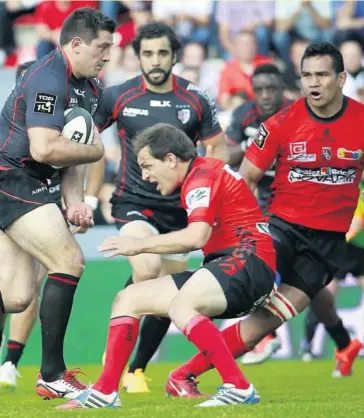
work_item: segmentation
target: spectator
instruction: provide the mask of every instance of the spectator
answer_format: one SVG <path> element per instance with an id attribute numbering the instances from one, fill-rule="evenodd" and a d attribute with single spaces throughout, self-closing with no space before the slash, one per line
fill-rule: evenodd
<path id="1" fill-rule="evenodd" d="M 276 30 L 273 36 L 273 40 L 276 48 L 280 56 L 287 64 L 289 61 L 289 54 L 292 37 L 297 36 L 312 42 L 325 41 L 332 41 L 332 35 L 331 22 L 332 16 L 331 1 L 291 0 L 276 0 L 275 5 Z"/>
<path id="2" fill-rule="evenodd" d="M 37 59 L 39 59 L 53 50 L 59 43 L 60 30 L 65 19 L 75 10 L 81 7 L 97 7 L 97 1 L 81 1 L 59 0 L 55 1 L 44 1 L 39 4 L 36 9 L 37 21 L 37 28 L 39 39 L 37 51 Z"/>
<path id="3" fill-rule="evenodd" d="M 220 1 L 217 5 L 216 16 L 219 38 L 222 45 L 231 56 L 234 56 L 234 40 L 239 33 L 244 30 L 255 31 L 258 47 L 258 51 L 260 55 L 268 55 L 269 51 L 274 14 L 274 2 L 270 1 Z"/>
<path id="4" fill-rule="evenodd" d="M 343 93 L 347 96 L 355 100 L 360 101 L 360 96 L 364 83 L 364 69 L 362 65 L 363 51 L 359 43 L 355 41 L 346 41 L 341 44 L 340 51 L 343 56 L 345 68 L 347 72 L 347 78 L 343 89 Z"/>
<path id="5" fill-rule="evenodd" d="M 254 95 L 251 81 L 251 77 L 256 67 L 260 65 L 273 62 L 269 58 L 257 55 L 257 45 L 254 32 L 244 30 L 237 35 L 233 44 L 234 59 L 226 63 L 220 76 L 218 102 L 222 110 L 226 110 L 230 108 L 231 104 L 231 96 L 237 93 L 242 92 L 246 94 L 251 101 L 254 97 Z"/>
<path id="6" fill-rule="evenodd" d="M 116 62 L 110 62 L 111 66 L 108 65 L 107 70 L 105 73 L 105 82 L 107 86 L 111 86 L 128 80 L 134 77 L 140 73 L 140 66 L 139 61 L 131 45 L 129 45 L 124 48 L 124 50 L 120 50 L 121 54 L 120 61 Z"/>
<path id="7" fill-rule="evenodd" d="M 349 40 L 357 40 L 362 46 L 364 43 L 364 2 L 353 0 L 345 0 L 341 1 L 335 0 L 333 3 L 333 7 L 336 23 L 336 28 L 337 30 L 334 37 L 335 43 L 339 45 L 343 42 Z"/>
<path id="8" fill-rule="evenodd" d="M 192 67 L 184 67 L 179 75 L 183 78 L 189 81 L 197 86 L 199 86 L 199 81 L 200 83 L 199 77 L 200 79 L 200 74 L 198 68 Z"/>
<path id="9" fill-rule="evenodd" d="M 177 34 L 184 43 L 192 42 L 196 42 L 206 46 L 208 45 L 210 38 L 210 31 L 209 26 L 212 9 L 212 1 L 206 0 L 202 1 L 198 0 L 190 2 L 186 6 L 186 1 L 180 0 L 175 0 L 167 2 L 162 0 L 153 0 L 152 7 L 153 14 L 156 20 L 160 20 L 174 27 Z"/>
<path id="10" fill-rule="evenodd" d="M 16 45 L 14 31 L 14 23 L 16 19 L 24 15 L 34 13 L 37 0 L 15 0 L 11 1 L 6 1 L 0 2 L 0 66 L 5 60 L 10 61 L 14 61 L 12 64 L 16 65 Z"/>
<path id="11" fill-rule="evenodd" d="M 112 1 L 106 0 L 108 1 L 100 1 L 100 5 L 99 8 L 101 12 L 116 22 L 120 21 L 119 20 L 119 16 L 122 15 L 127 14 L 129 11 L 128 5 L 126 3 L 128 2 L 120 1 Z"/>
<path id="12" fill-rule="evenodd" d="M 302 96 L 301 89 L 300 75 L 301 73 L 301 60 L 305 50 L 310 42 L 306 40 L 302 39 L 298 39 L 293 41 L 290 48 L 290 60 L 288 65 L 283 73 L 283 79 L 285 83 L 285 97 L 291 100 L 296 100 Z"/>

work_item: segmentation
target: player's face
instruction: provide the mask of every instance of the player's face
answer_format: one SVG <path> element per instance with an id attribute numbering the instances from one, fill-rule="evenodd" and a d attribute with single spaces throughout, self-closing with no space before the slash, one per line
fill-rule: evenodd
<path id="1" fill-rule="evenodd" d="M 158 191 L 163 195 L 170 195 L 179 185 L 179 175 L 176 169 L 176 163 L 177 165 L 176 157 L 172 154 L 168 154 L 163 161 L 155 158 L 149 153 L 148 147 L 144 147 L 138 154 L 137 160 L 142 172 L 142 179 L 151 183 L 156 184 Z"/>
<path id="2" fill-rule="evenodd" d="M 281 79 L 274 74 L 259 74 L 253 78 L 253 87 L 256 101 L 262 115 L 268 117 L 274 114 L 279 111 L 282 106 L 283 102 L 283 87 Z"/>
<path id="3" fill-rule="evenodd" d="M 345 82 L 346 76 L 344 72 L 337 74 L 334 69 L 332 59 L 330 56 L 319 56 L 315 57 L 311 57 L 304 60 L 301 71 L 301 81 L 303 92 L 309 104 L 312 108 L 324 108 L 341 98 L 343 86 Z"/>
<path id="4" fill-rule="evenodd" d="M 90 78 L 97 77 L 99 73 L 102 69 L 106 63 L 110 61 L 110 51 L 112 44 L 113 36 L 110 32 L 106 31 L 99 31 L 98 37 L 92 40 L 89 44 L 82 42 L 79 47 L 78 62 L 78 71 L 82 77 Z"/>
<path id="5" fill-rule="evenodd" d="M 160 37 L 162 38 L 148 39 L 144 39 L 141 41 L 140 54 L 139 58 L 142 71 L 146 79 L 151 85 L 160 86 L 166 82 L 171 74 L 175 59 L 171 49 L 170 43 L 167 37 Z"/>

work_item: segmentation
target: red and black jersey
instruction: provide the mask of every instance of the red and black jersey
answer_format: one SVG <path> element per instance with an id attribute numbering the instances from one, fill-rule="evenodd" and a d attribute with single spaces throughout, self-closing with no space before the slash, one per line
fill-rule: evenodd
<path id="1" fill-rule="evenodd" d="M 103 104 L 95 119 L 95 123 L 101 131 L 115 122 L 117 123 L 118 134 L 121 146 L 122 157 L 116 182 L 116 188 L 113 198 L 114 202 L 134 203 L 156 208 L 180 205 L 180 198 L 178 190 L 170 196 L 162 196 L 156 189 L 156 185 L 143 181 L 140 169 L 133 151 L 132 140 L 137 133 L 160 122 L 168 123 L 184 131 L 194 143 L 211 138 L 220 133 L 221 129 L 216 116 L 216 108 L 212 99 L 198 87 L 182 78 L 173 75 L 173 91 L 165 93 L 157 93 L 147 90 L 143 76 L 138 76 L 122 84 L 105 89 Z"/>
<path id="2" fill-rule="evenodd" d="M 265 219 L 254 196 L 241 176 L 229 166 L 221 161 L 213 158 L 197 157 L 192 163 L 189 171 L 181 187 L 181 202 L 187 212 L 189 224 L 193 222 L 207 222 L 212 228 L 212 233 L 203 250 L 205 257 L 211 254 L 222 254 L 227 248 L 239 248 L 254 253 L 269 265 L 275 271 L 276 257 L 272 239 Z"/>
<path id="3" fill-rule="evenodd" d="M 344 97 L 343 107 L 338 114 L 331 118 L 320 118 L 313 113 L 304 98 L 300 99 L 269 119 L 260 126 L 259 135 L 247 151 L 246 158 L 263 171 L 268 170 L 272 162 L 277 158 L 275 179 L 273 185 L 272 199 L 269 212 L 289 222 L 315 229 L 342 232 L 347 232 L 357 204 L 359 191 L 358 187 L 363 167 L 360 162 L 364 149 L 364 106 L 354 100 Z"/>

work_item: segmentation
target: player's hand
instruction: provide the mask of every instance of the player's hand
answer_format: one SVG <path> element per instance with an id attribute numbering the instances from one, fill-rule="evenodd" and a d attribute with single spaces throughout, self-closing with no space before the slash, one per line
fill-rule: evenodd
<path id="1" fill-rule="evenodd" d="M 80 202 L 80 203 L 69 206 L 66 211 L 68 221 L 73 225 L 84 228 L 89 228 L 94 226 L 93 216 L 93 212 L 91 207 L 84 202 Z"/>
<path id="2" fill-rule="evenodd" d="M 130 236 L 113 236 L 115 237 L 106 238 L 103 242 L 97 249 L 101 252 L 111 251 L 110 253 L 105 255 L 105 258 L 111 258 L 119 255 L 130 256 L 139 255 L 142 251 L 143 245 L 143 241 L 142 239 Z"/>
<path id="3" fill-rule="evenodd" d="M 88 228 L 79 226 L 75 227 L 74 225 L 72 229 L 71 227 L 71 232 L 73 235 L 78 234 L 85 234 L 88 230 Z"/>

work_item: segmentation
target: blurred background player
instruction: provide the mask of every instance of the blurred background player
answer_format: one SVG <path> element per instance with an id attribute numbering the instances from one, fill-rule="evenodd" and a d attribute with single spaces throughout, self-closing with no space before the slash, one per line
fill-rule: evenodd
<path id="1" fill-rule="evenodd" d="M 335 297 L 340 289 L 340 282 L 345 280 L 345 279 L 348 274 L 352 274 L 358 281 L 363 293 L 364 291 L 364 250 L 357 238 L 358 234 L 364 229 L 364 211 L 363 188 L 363 183 L 361 187 L 362 188 L 357 207 L 349 230 L 346 236 L 347 241 L 346 256 L 335 277 L 331 283 L 326 287 L 332 294 Z M 321 323 L 311 308 L 308 308 L 305 314 L 304 329 L 304 337 L 301 342 L 300 347 L 300 355 L 303 361 L 310 361 L 316 357 L 312 350 L 312 344 L 317 327 Z"/>
<path id="2" fill-rule="evenodd" d="M 132 139 L 136 133 L 160 121 L 167 122 L 183 130 L 195 144 L 200 140 L 205 147 L 209 146 L 213 157 L 227 161 L 228 157 L 227 145 L 216 116 L 215 104 L 209 96 L 192 83 L 173 74 L 172 68 L 177 59 L 177 54 L 181 45 L 174 31 L 166 23 L 156 22 L 141 26 L 133 44 L 134 50 L 140 61 L 142 75 L 137 76 L 122 84 L 106 89 L 103 103 L 96 116 L 95 123 L 101 132 L 116 121 L 122 150 L 122 157 L 116 183 L 116 188 L 112 198 L 112 214 L 121 235 L 140 237 L 147 237 L 184 228 L 187 221 L 186 211 L 179 206 L 180 198 L 177 190 L 172 196 L 162 196 L 155 185 L 143 181 L 132 147 Z M 149 361 L 153 356 L 170 325 L 170 319 L 148 316 L 143 319 L 137 352 L 122 383 L 128 392 L 145 392 L 149 390 L 143 373 Z M 188 254 L 170 254 L 162 256 L 155 254 L 143 254 L 127 258 L 132 268 L 132 279 L 134 283 L 186 270 Z"/>

